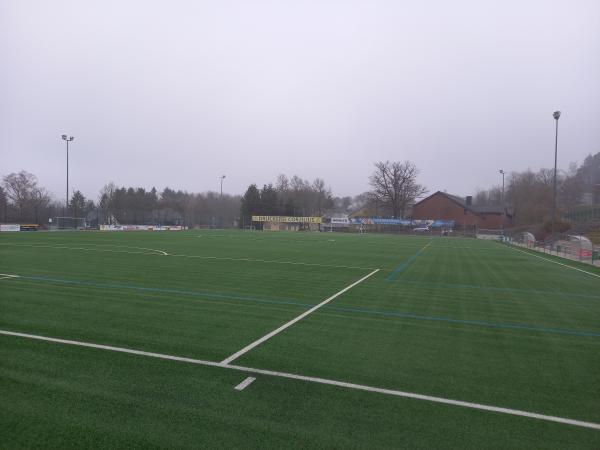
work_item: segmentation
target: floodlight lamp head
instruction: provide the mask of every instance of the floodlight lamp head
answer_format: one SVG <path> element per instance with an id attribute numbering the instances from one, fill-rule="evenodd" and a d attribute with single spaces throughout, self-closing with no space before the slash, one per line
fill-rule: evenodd
<path id="1" fill-rule="evenodd" d="M 503 169 L 500 169 L 499 172 L 500 174 L 504 174 L 505 173 Z"/>
<path id="2" fill-rule="evenodd" d="M 559 111 L 555 111 L 553 114 L 554 119 L 557 120 L 560 118 L 561 112 Z"/>
<path id="3" fill-rule="evenodd" d="M 225 174 L 224 176 L 223 174 L 221 178 L 223 179 L 226 178 Z"/>
<path id="4" fill-rule="evenodd" d="M 73 141 L 74 139 L 73 135 L 72 137 L 71 135 L 69 138 L 69 141 Z"/>
<path id="5" fill-rule="evenodd" d="M 63 140 L 67 140 L 67 135 L 65 134 L 63 134 L 62 137 Z"/>

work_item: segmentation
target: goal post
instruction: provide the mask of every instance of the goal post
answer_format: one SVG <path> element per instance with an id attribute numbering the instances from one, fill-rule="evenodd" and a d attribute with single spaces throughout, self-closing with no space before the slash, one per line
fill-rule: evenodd
<path id="1" fill-rule="evenodd" d="M 49 228 L 52 230 L 80 230 L 86 228 L 86 222 L 85 218 L 71 217 L 54 217 L 49 219 Z"/>

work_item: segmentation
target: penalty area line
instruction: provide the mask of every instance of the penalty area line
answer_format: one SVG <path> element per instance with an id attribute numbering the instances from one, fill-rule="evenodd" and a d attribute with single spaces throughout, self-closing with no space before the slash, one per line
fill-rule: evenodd
<path id="1" fill-rule="evenodd" d="M 61 344 L 98 349 L 174 361 L 189 363 L 204 366 L 215 367 L 243 372 L 296 380 L 321 384 L 393 396 L 413 399 L 448 405 L 535 419 L 592 429 L 600 430 L 600 423 L 589 422 L 513 409 L 444 398 L 390 389 L 369 386 L 328 379 L 247 367 L 232 365 L 216 362 L 143 351 L 86 342 L 62 339 L 3 330 L 0 330 L 0 335 L 12 336 Z"/>
<path id="2" fill-rule="evenodd" d="M 376 269 L 367 275 L 347 286 L 313 307 L 286 323 L 250 344 L 222 361 L 223 364 L 228 364 L 272 337 L 278 334 L 318 309 L 325 305 L 370 277 L 379 271 L 381 269 Z"/>

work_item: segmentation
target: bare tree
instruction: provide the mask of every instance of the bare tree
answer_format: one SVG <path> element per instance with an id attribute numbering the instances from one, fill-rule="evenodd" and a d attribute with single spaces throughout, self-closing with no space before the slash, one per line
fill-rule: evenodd
<path id="1" fill-rule="evenodd" d="M 475 194 L 473 198 L 473 204 L 479 206 L 501 206 L 503 202 L 502 193 L 502 186 L 494 186 L 489 189 L 485 190 L 477 189 Z"/>
<path id="2" fill-rule="evenodd" d="M 311 188 L 312 188 L 314 199 L 314 204 L 313 209 L 319 216 L 323 214 L 323 210 L 325 206 L 326 201 L 331 195 L 331 190 L 326 188 L 324 180 L 320 178 L 316 178 L 313 183 Z"/>
<path id="3" fill-rule="evenodd" d="M 43 188 L 38 186 L 36 176 L 25 171 L 17 173 L 11 173 L 3 178 L 3 183 L 7 198 L 16 210 L 17 214 L 16 219 L 22 221 L 34 221 L 38 222 L 41 210 L 49 205 L 50 201 L 49 193 Z"/>
<path id="4" fill-rule="evenodd" d="M 284 174 L 280 174 L 277 178 L 275 186 L 276 190 L 281 194 L 282 193 L 287 193 L 290 189 L 290 183 L 286 175 Z"/>
<path id="5" fill-rule="evenodd" d="M 0 221 L 4 222 L 7 221 L 8 213 L 8 200 L 4 189 L 1 185 L 0 188 Z"/>
<path id="6" fill-rule="evenodd" d="M 31 207 L 33 211 L 33 219 L 34 223 L 40 223 L 42 219 L 43 212 L 48 208 L 51 202 L 51 197 L 49 192 L 44 188 L 36 185 L 32 192 L 30 201 Z"/>
<path id="7" fill-rule="evenodd" d="M 426 193 L 427 189 L 422 185 L 418 184 L 416 179 L 419 172 L 415 164 L 409 161 L 400 162 L 396 162 L 385 161 L 375 163 L 376 169 L 369 179 L 372 188 L 371 195 L 375 200 L 389 209 L 393 217 L 399 217 L 403 218 L 407 210 L 415 201 L 419 197 Z"/>
<path id="8" fill-rule="evenodd" d="M 25 171 L 22 171 L 18 173 L 12 173 L 4 177 L 3 182 L 8 199 L 20 212 L 24 209 L 28 201 L 32 198 L 33 192 L 37 186 L 37 180 L 35 176 Z"/>

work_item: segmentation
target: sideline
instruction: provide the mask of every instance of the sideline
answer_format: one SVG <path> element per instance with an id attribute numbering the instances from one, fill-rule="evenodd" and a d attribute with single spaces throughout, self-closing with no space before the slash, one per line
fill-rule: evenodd
<path id="1" fill-rule="evenodd" d="M 0 335 L 5 335 L 75 346 L 92 348 L 129 354 L 182 362 L 205 366 L 215 367 L 262 375 L 291 379 L 364 391 L 399 397 L 409 398 L 454 406 L 524 417 L 586 428 L 600 430 L 600 423 L 589 422 L 513 409 L 438 397 L 396 390 L 375 387 L 327 379 L 300 375 L 290 373 L 259 369 L 197 359 L 169 355 L 79 341 L 69 340 L 9 331 L 0 329 Z"/>
<path id="2" fill-rule="evenodd" d="M 591 272 L 586 271 L 582 269 L 550 259 L 519 249 L 509 244 L 512 249 L 519 252 L 541 259 L 545 261 L 563 266 L 592 276 L 600 278 L 600 274 L 596 274 Z"/>

